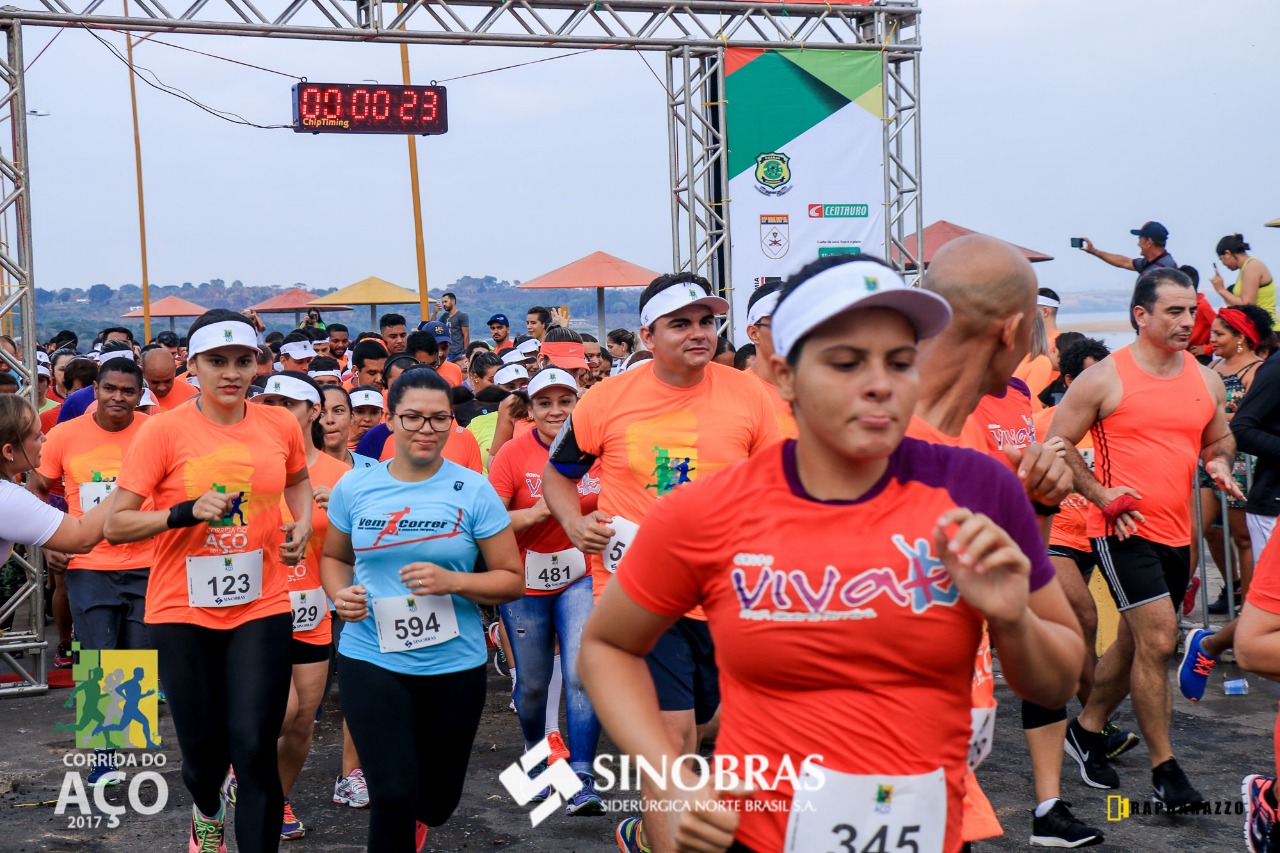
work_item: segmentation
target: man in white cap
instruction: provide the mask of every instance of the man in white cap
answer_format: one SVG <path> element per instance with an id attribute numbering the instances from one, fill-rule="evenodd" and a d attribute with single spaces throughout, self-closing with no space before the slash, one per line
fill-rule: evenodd
<path id="1" fill-rule="evenodd" d="M 280 365 L 282 370 L 293 371 L 307 373 L 312 359 L 316 357 L 316 353 L 309 336 L 305 332 L 295 331 L 285 337 L 281 344 L 279 352 Z"/>
<path id="2" fill-rule="evenodd" d="M 776 444 L 781 436 L 772 404 L 758 381 L 731 368 L 711 363 L 716 347 L 717 315 L 728 312 L 729 302 L 711 294 L 707 280 L 689 273 L 659 276 L 639 297 L 641 342 L 653 353 L 652 366 L 619 375 L 584 396 L 560 432 L 543 475 L 543 493 L 548 506 L 575 546 L 590 556 L 597 599 L 652 506 L 667 493 Z M 701 611 L 694 611 L 666 631 L 647 659 L 656 684 L 664 727 L 678 753 L 696 752 L 697 726 L 710 722 L 719 705 L 718 675 L 711 638 Z M 666 838 L 667 815 L 647 810 L 644 827 L 638 818 L 626 818 L 617 830 L 626 851 L 647 847 L 646 838 Z M 602 474 L 600 510 L 583 516 L 576 484 L 599 458 Z"/>

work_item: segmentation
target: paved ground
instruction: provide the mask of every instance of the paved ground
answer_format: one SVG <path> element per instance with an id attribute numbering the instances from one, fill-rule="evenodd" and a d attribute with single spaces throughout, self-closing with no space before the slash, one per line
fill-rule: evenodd
<path id="1" fill-rule="evenodd" d="M 1178 818 L 1137 814 L 1151 795 L 1146 752 L 1140 747 L 1116 763 L 1135 816 L 1120 822 L 1106 822 L 1107 793 L 1084 787 L 1069 760 L 1063 772 L 1063 797 L 1074 804 L 1077 814 L 1103 828 L 1109 840 L 1099 851 L 1242 851 L 1241 819 L 1234 814 L 1242 775 L 1272 768 L 1271 736 L 1280 688 L 1250 676 L 1249 696 L 1224 696 L 1222 680 L 1239 676 L 1234 667 L 1224 665 L 1216 674 L 1204 701 L 1195 706 L 1174 693 L 1174 744 L 1192 780 L 1208 798 L 1221 801 L 1232 814 Z M 170 762 L 163 772 L 171 794 L 168 808 L 156 816 L 125 815 L 119 828 L 70 829 L 68 816 L 56 816 L 54 809 L 65 770 L 61 761 L 69 746 L 67 736 L 50 732 L 55 722 L 71 719 L 62 706 L 70 691 L 57 690 L 40 697 L 0 700 L 0 853 L 103 853 L 121 851 L 184 852 L 189 802 L 182 787 L 176 747 L 165 750 Z M 433 831 L 427 848 L 434 851 L 486 851 L 510 849 L 538 853 L 605 853 L 616 849 L 611 838 L 617 816 L 589 818 L 556 816 L 533 831 L 525 812 L 514 804 L 498 781 L 498 772 L 517 757 L 520 736 L 503 690 L 504 680 L 494 675 L 462 805 L 448 825 Z M 281 845 L 289 853 L 328 853 L 363 850 L 367 813 L 331 804 L 332 780 L 339 767 L 341 742 L 334 694 L 327 702 L 312 755 L 293 798 L 297 814 L 309 828 L 306 839 Z M 979 775 L 1007 832 L 1004 838 L 976 845 L 979 853 L 1027 849 L 1032 786 L 1015 698 L 1002 686 L 997 689 L 1004 708 L 998 718 L 996 748 Z M 176 742 L 167 714 L 160 723 L 167 744 Z M 120 787 L 106 794 L 109 803 L 124 803 L 125 793 Z M 1127 704 L 1121 709 L 1122 721 L 1133 722 Z"/>

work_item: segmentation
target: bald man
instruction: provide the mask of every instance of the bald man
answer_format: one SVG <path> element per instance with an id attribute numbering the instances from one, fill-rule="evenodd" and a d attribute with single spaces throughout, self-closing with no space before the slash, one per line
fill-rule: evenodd
<path id="1" fill-rule="evenodd" d="M 165 348 L 160 348 L 149 350 L 143 354 L 141 366 L 148 388 L 156 399 L 158 412 L 167 412 L 199 393 L 196 388 L 186 382 L 176 382 L 176 363 L 173 354 Z"/>
<path id="2" fill-rule="evenodd" d="M 1042 532 L 1047 540 L 1052 515 L 1070 490 L 1073 477 L 1058 443 L 1048 446 L 1034 441 L 1033 431 L 1024 447 L 997 441 L 988 428 L 989 418 L 976 415 L 982 403 L 1018 394 L 1009 387 L 1014 370 L 1029 352 L 1037 298 L 1037 281 L 1030 264 L 1018 249 L 993 238 L 975 234 L 946 243 L 935 255 L 922 279 L 922 286 L 948 299 L 954 319 L 945 332 L 921 344 L 918 368 L 921 379 L 919 399 L 907 435 L 928 441 L 978 450 L 1012 465 L 1022 478 L 1029 498 L 1042 517 Z M 1063 757 L 1062 746 L 1067 720 L 1065 709 L 1044 709 L 1028 704 L 1023 715 L 1036 783 L 1038 807 L 1033 818 L 1033 837 L 1064 842 L 1078 841 L 1102 834 L 1076 820 L 1057 796 L 1056 783 Z M 974 780 L 969 781 L 971 795 L 966 801 L 966 842 L 999 834 L 999 825 Z M 983 660 L 977 673 L 975 706 L 995 706 L 988 658 Z M 1055 595 L 1068 607 L 1061 584 L 1056 580 L 1039 593 Z M 1025 404 L 1028 421 L 1031 414 L 1029 399 L 1018 397 Z"/>

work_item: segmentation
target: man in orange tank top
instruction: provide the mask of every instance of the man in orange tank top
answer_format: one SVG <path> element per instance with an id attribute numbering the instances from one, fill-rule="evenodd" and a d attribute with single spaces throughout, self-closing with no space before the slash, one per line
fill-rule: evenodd
<path id="1" fill-rule="evenodd" d="M 1093 474 L 1077 451 L 1068 451 L 1077 489 L 1090 503 L 1086 532 L 1122 618 L 1116 642 L 1099 660 L 1088 704 L 1068 729 L 1065 750 L 1079 763 L 1083 780 L 1093 787 L 1118 788 L 1120 779 L 1106 759 L 1100 729 L 1128 692 L 1150 753 L 1155 798 L 1171 809 L 1193 807 L 1204 800 L 1179 767 L 1170 743 L 1171 701 L 1167 665 L 1176 645 L 1177 609 L 1189 580 L 1191 530 L 1189 501 L 1198 457 L 1218 487 L 1230 494 L 1240 495 L 1230 473 L 1235 444 L 1225 417 L 1226 390 L 1217 374 L 1200 365 L 1187 351 L 1195 317 L 1196 293 L 1188 276 L 1175 269 L 1154 269 L 1139 278 L 1131 303 L 1131 320 L 1138 333 L 1136 342 L 1085 371 L 1071 386 L 1056 413 L 1048 433 L 1074 446 L 1090 431 L 1095 445 Z"/>

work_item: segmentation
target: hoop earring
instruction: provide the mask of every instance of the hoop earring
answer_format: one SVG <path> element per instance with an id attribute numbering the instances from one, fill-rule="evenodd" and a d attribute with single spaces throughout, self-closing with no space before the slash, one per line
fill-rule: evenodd
<path id="1" fill-rule="evenodd" d="M 1242 340 L 1237 342 L 1237 346 L 1237 350 L 1236 350 L 1238 354 L 1243 352 L 1243 344 Z"/>

